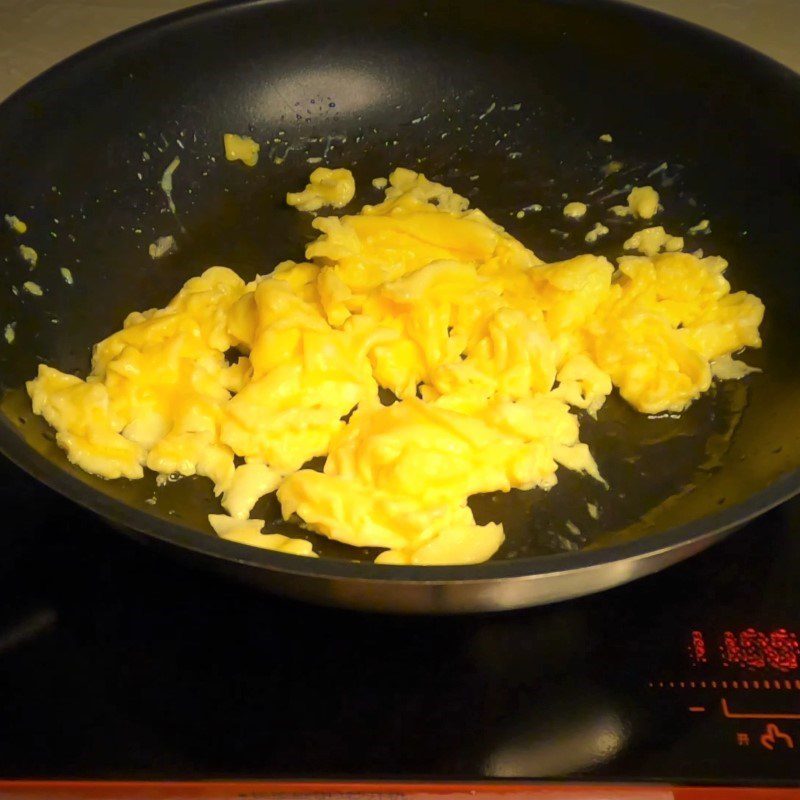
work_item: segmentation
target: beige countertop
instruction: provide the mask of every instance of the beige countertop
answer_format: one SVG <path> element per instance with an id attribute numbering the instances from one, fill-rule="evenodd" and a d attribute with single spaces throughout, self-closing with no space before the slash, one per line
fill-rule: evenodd
<path id="1" fill-rule="evenodd" d="M 0 98 L 4 97 L 45 69 L 73 53 L 109 35 L 156 16 L 194 5 L 186 0 L 0 0 Z M 638 0 L 639 5 L 669 13 L 713 29 L 755 47 L 800 72 L 800 0 Z"/>

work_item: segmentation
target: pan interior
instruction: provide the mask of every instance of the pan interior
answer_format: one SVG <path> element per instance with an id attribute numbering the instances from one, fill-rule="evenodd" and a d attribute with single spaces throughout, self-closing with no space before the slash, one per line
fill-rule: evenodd
<path id="1" fill-rule="evenodd" d="M 0 348 L 4 448 L 11 453 L 27 445 L 99 493 L 150 514 L 210 533 L 205 516 L 220 509 L 207 480 L 186 478 L 157 490 L 152 475 L 140 482 L 101 481 L 70 466 L 20 389 L 40 361 L 85 374 L 92 344 L 119 327 L 128 311 L 163 305 L 187 278 L 214 264 L 225 264 L 249 279 L 286 258 L 299 258 L 312 233 L 309 218 L 283 206 L 284 193 L 300 187 L 316 162 L 354 169 L 361 203 L 378 199 L 369 181 L 400 165 L 418 169 L 465 195 L 547 261 L 590 251 L 615 257 L 635 226 L 608 214 L 631 184 L 653 184 L 665 207 L 657 222 L 677 234 L 708 217 L 712 232 L 687 237 L 687 247 L 726 256 L 732 286 L 754 292 L 765 301 L 764 349 L 745 358 L 764 371 L 743 382 L 722 384 L 679 417 L 647 419 L 613 396 L 596 418 L 582 418 L 582 437 L 590 446 L 611 489 L 562 469 L 556 489 L 481 496 L 471 501 L 479 521 L 503 521 L 508 536 L 497 560 L 605 546 L 693 520 L 748 498 L 800 464 L 795 318 L 800 200 L 800 90 L 795 75 L 706 33 L 633 8 L 604 3 L 496 2 L 488 17 L 481 2 L 293 2 L 217 7 L 140 30 L 91 51 L 33 83 L 0 109 L 0 212 L 16 214 L 30 225 L 28 235 L 0 232 L 5 287 L 0 293 L 0 323 L 14 325 L 15 342 Z M 224 132 L 249 133 L 263 145 L 256 168 L 225 162 L 221 144 Z M 374 557 L 297 530 L 325 557 Z M 166 234 L 176 236 L 178 252 L 153 261 L 147 245 Z M 589 201 L 589 214 L 579 223 L 563 218 L 564 197 Z M 158 182 L 175 157 L 181 160 L 174 176 L 174 215 Z M 285 531 L 274 496 L 263 500 L 253 513 Z M 596 220 L 608 223 L 611 233 L 591 249 L 582 238 Z M 22 240 L 39 251 L 39 264 L 32 274 L 16 250 Z M 10 291 L 29 278 L 44 287 L 41 299 Z M 59 268 L 71 269 L 75 285 L 66 285 Z M 620 161 L 621 170 L 605 177 L 609 161 Z"/>

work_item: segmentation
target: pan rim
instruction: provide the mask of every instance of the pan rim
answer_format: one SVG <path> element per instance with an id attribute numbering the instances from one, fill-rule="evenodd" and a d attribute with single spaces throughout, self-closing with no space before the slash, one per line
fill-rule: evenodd
<path id="1" fill-rule="evenodd" d="M 800 493 L 800 468 L 789 471 L 743 501 L 693 521 L 649 534 L 635 540 L 594 549 L 454 566 L 398 566 L 325 558 L 313 559 L 250 547 L 224 540 L 175 521 L 165 520 L 104 494 L 45 458 L 25 441 L 5 417 L 0 426 L 0 452 L 41 483 L 111 523 L 201 555 L 299 577 L 403 585 L 473 584 L 567 574 L 629 560 L 647 559 L 680 545 L 689 545 L 711 540 L 748 522 Z M 217 15 L 273 5 L 285 5 L 302 0 L 214 0 L 173 12 L 120 31 L 58 62 L 12 93 L 0 106 L 0 115 L 22 102 L 54 78 L 93 59 L 110 55 L 116 48 L 131 46 L 137 38 Z M 798 74 L 783 64 L 745 44 L 690 22 L 622 0 L 601 0 L 604 4 L 632 16 L 658 20 L 661 24 L 691 31 L 711 42 L 739 51 L 750 63 L 797 82 Z M 570 4 L 596 4 L 596 0 L 566 0 Z M 560 4 L 563 0 L 539 0 L 548 4 Z"/>

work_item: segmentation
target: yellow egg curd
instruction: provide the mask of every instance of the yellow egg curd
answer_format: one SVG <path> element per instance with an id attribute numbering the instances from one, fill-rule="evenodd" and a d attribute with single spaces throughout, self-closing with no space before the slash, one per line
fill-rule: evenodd
<path id="1" fill-rule="evenodd" d="M 225 156 L 228 161 L 234 161 L 239 160 L 247 166 L 253 167 L 257 164 L 260 149 L 260 145 L 250 137 L 230 133 L 226 133 L 223 137 Z"/>
<path id="2" fill-rule="evenodd" d="M 596 415 L 613 389 L 642 414 L 680 413 L 717 380 L 741 378 L 751 370 L 731 356 L 744 347 L 759 347 L 763 304 L 751 294 L 730 291 L 724 259 L 669 251 L 680 244 L 661 229 L 649 229 L 625 245 L 646 254 L 619 257 L 616 267 L 602 256 L 584 255 L 549 265 L 454 191 L 406 168 L 392 172 L 383 201 L 351 215 L 315 217 L 316 239 L 306 247 L 305 261 L 286 261 L 248 284 L 226 267 L 213 267 L 188 282 L 165 308 L 129 314 L 122 329 L 96 345 L 86 381 L 43 364 L 27 386 L 35 410 L 55 428 L 58 442 L 73 463 L 102 478 L 141 478 L 146 467 L 162 475 L 203 475 L 211 480 L 227 514 L 211 515 L 210 523 L 219 536 L 245 544 L 310 556 L 311 544 L 276 532 L 261 533 L 264 522 L 249 517 L 260 497 L 276 490 L 285 520 L 298 519 L 311 531 L 359 548 L 380 548 L 379 564 L 467 564 L 489 560 L 504 541 L 501 524 L 477 525 L 466 500 L 477 493 L 553 487 L 561 466 L 602 481 L 589 448 L 580 441 L 578 409 Z M 349 170 L 319 168 L 304 191 L 288 195 L 288 202 L 305 211 L 343 205 L 353 198 L 354 182 Z M 640 191 L 629 199 L 637 217 L 648 219 L 658 208 L 657 194 Z M 307 468 L 308 461 L 325 455 L 323 471 Z"/>

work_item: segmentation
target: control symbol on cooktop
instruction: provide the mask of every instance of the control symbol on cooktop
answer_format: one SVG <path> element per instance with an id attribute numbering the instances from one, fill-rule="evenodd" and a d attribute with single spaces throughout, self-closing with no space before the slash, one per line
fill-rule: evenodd
<path id="1" fill-rule="evenodd" d="M 774 723 L 767 723 L 764 732 L 760 737 L 760 742 L 763 747 L 771 751 L 777 749 L 794 749 L 794 742 L 792 737 L 787 733 L 783 731 Z"/>

